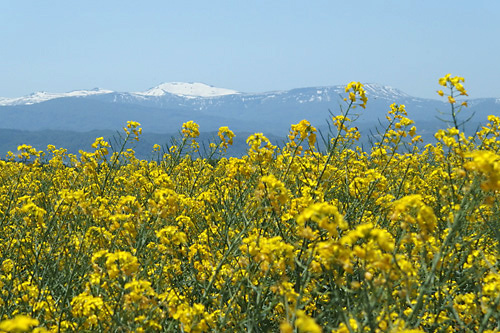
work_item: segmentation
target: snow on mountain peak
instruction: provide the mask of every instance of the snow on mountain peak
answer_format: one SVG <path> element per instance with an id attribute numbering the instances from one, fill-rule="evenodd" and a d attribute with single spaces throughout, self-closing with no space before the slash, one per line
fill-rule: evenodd
<path id="1" fill-rule="evenodd" d="M 409 97 L 411 96 L 407 94 L 400 90 L 390 86 L 385 86 L 380 84 L 374 83 L 368 83 L 363 85 L 367 93 L 370 94 L 370 93 L 376 95 L 376 96 L 393 98 L 394 96 L 401 97 Z"/>
<path id="2" fill-rule="evenodd" d="M 162 96 L 168 93 L 188 98 L 205 97 L 213 97 L 236 94 L 240 94 L 237 91 L 229 89 L 213 87 L 202 83 L 195 83 L 173 82 L 168 83 L 163 83 L 144 92 L 140 92 L 135 94 L 150 96 Z"/>
<path id="3" fill-rule="evenodd" d="M 163 83 L 144 92 L 124 93 L 130 95 L 134 98 L 146 99 L 164 96 L 170 94 L 178 96 L 187 99 L 193 99 L 212 98 L 221 96 L 234 95 L 251 96 L 231 89 L 220 88 L 201 83 L 170 82 L 168 83 Z M 30 105 L 39 103 L 54 99 L 68 97 L 85 97 L 89 96 L 113 93 L 114 91 L 95 88 L 90 90 L 77 90 L 65 93 L 38 92 L 22 97 L 14 98 L 0 97 L 0 106 L 26 105 Z M 368 96 L 372 98 L 380 98 L 392 100 L 396 97 L 403 98 L 411 97 L 403 92 L 395 88 L 372 83 L 364 84 Z M 328 94 L 329 88 L 333 88 L 335 92 L 343 92 L 345 86 L 334 86 L 330 87 L 312 87 L 314 96 L 301 96 L 301 103 L 325 100 L 329 100 Z M 285 95 L 291 92 L 303 91 L 304 90 L 300 88 L 289 91 L 272 92 L 257 94 L 250 94 L 253 96 L 263 95 L 267 98 L 273 98 L 277 95 Z"/>
<path id="4" fill-rule="evenodd" d="M 0 97 L 0 106 L 17 105 L 30 105 L 43 102 L 54 99 L 58 98 L 69 97 L 86 97 L 84 96 L 112 93 L 113 91 L 96 88 L 90 90 L 77 90 L 66 93 L 50 93 L 42 91 L 33 93 L 29 95 L 23 97 L 13 98 L 8 98 Z"/>

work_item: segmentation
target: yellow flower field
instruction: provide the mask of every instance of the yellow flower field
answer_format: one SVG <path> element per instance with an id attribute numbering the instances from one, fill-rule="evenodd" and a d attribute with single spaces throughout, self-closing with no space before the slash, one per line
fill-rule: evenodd
<path id="1" fill-rule="evenodd" d="M 378 141 L 366 150 L 355 145 L 361 135 L 349 117 L 368 104 L 362 84 L 353 81 L 346 86 L 345 106 L 332 120 L 332 133 L 324 138 L 327 144 L 325 153 L 314 148 L 320 133 L 305 120 L 291 126 L 288 143 L 278 149 L 261 132 L 248 137 L 248 154 L 240 158 L 216 158 L 232 143 L 234 133 L 222 126 L 207 158 L 197 158 L 199 127 L 193 120 L 183 125 L 181 138 L 176 145 L 151 147 L 157 159 L 139 161 L 127 144 L 141 136 L 140 123 L 130 121 L 124 129 L 121 147 L 114 149 L 102 138 L 96 139 L 92 151 L 74 155 L 50 145 L 44 153 L 24 144 L 0 164 L 0 332 L 91 331 L 120 332 L 197 332 L 216 331 L 239 332 L 500 332 L 500 151 L 500 117 L 490 116 L 474 136 L 465 137 L 457 116 L 459 112 L 467 112 L 462 78 L 447 75 L 439 80 L 443 90 L 437 92 L 449 102 L 451 127 L 436 132 L 436 143 L 423 146 L 412 120 L 407 117 L 404 105 L 388 105 L 387 119 Z"/>

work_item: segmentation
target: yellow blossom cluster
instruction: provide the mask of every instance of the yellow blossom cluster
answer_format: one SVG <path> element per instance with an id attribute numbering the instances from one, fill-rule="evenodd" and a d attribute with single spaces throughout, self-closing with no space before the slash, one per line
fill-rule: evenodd
<path id="1" fill-rule="evenodd" d="M 368 100 L 366 96 L 366 92 L 361 83 L 353 81 L 348 84 L 345 88 L 345 92 L 349 94 L 348 98 L 343 99 L 346 101 L 349 100 L 351 104 L 356 102 L 358 98 L 362 101 L 359 105 L 363 108 L 366 108 L 366 104 Z"/>
<path id="2" fill-rule="evenodd" d="M 97 138 L 90 151 L 75 155 L 53 145 L 41 152 L 25 144 L 0 163 L 0 332 L 344 332 L 498 332 L 500 325 L 500 118 L 491 115 L 474 136 L 466 136 L 457 126 L 436 132 L 436 142 L 424 145 L 404 105 L 389 104 L 385 125 L 368 149 L 355 146 L 361 135 L 348 116 L 353 107 L 368 103 L 362 83 L 352 82 L 346 88 L 348 107 L 330 120 L 333 129 L 322 148 L 316 144 L 316 129 L 305 120 L 291 126 L 288 141 L 280 149 L 260 132 L 247 138 L 247 155 L 227 158 L 220 155 L 233 143 L 234 134 L 228 127 L 221 127 L 206 158 L 197 157 L 199 127 L 193 120 L 182 125 L 181 138 L 170 146 L 154 145 L 152 160 L 138 160 L 128 142 L 140 139 L 140 123 L 130 121 L 126 126 L 122 146 L 115 150 L 102 138 Z M 446 76 L 439 81 L 454 93 L 466 94 L 459 77 Z"/>
<path id="3" fill-rule="evenodd" d="M 461 95 L 468 96 L 467 92 L 461 82 L 466 80 L 462 77 L 457 76 L 451 77 L 451 74 L 446 74 L 445 76 L 439 79 L 439 84 L 445 88 L 449 88 L 450 92 L 448 96 L 448 102 L 452 105 L 456 103 L 455 92 L 459 92 Z M 436 91 L 440 96 L 444 96 L 446 94 L 441 90 Z M 460 106 L 467 106 L 467 102 L 465 100 Z"/>

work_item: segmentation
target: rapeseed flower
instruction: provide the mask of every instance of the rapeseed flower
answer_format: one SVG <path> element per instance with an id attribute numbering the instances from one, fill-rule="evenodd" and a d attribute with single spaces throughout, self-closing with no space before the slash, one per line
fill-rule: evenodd
<path id="1" fill-rule="evenodd" d="M 140 123 L 128 121 L 120 150 L 115 152 L 104 138 L 97 138 L 90 153 L 69 154 L 65 149 L 48 146 L 46 154 L 26 144 L 0 162 L 0 304 L 1 331 L 182 331 L 189 332 L 226 331 L 339 332 L 494 331 L 500 321 L 498 240 L 500 117 L 491 115 L 475 135 L 466 136 L 460 125 L 435 132 L 436 142 L 419 146 L 420 136 L 404 105 L 393 104 L 388 107 L 386 127 L 368 149 L 355 144 L 362 136 L 348 110 L 367 101 L 363 85 L 352 81 L 346 88 L 348 109 L 330 119 L 333 132 L 324 136 L 327 152 L 315 146 L 317 130 L 305 119 L 291 126 L 287 142 L 277 147 L 260 132 L 247 137 L 248 153 L 241 157 L 218 157 L 232 142 L 234 135 L 227 127 L 221 127 L 206 159 L 196 155 L 199 126 L 191 120 L 181 128 L 182 138 L 171 145 L 154 146 L 155 160 L 139 160 L 127 144 L 141 134 Z M 440 94 L 453 98 L 451 119 L 462 106 L 457 97 L 466 94 L 463 78 L 447 75 L 438 82 L 449 90 Z"/>
<path id="2" fill-rule="evenodd" d="M 0 329 L 1 331 L 17 333 L 22 332 L 27 332 L 32 330 L 34 326 L 39 326 L 39 321 L 28 316 L 24 315 L 18 315 L 13 318 L 5 320 L 0 322 Z M 38 332 L 42 332 L 42 330 L 37 330 Z"/>

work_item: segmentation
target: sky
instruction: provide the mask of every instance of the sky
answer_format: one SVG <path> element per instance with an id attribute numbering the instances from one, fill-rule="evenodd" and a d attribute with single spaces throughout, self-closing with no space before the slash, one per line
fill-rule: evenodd
<path id="1" fill-rule="evenodd" d="M 353 81 L 390 85 L 416 97 L 437 98 L 438 79 L 448 73 L 465 77 L 465 86 L 470 98 L 500 97 L 499 81 L 500 75 L 500 0 L 439 0 L 393 0 L 323 1 L 265 0 L 242 1 L 148 0 L 136 1 L 120 0 L 51 1 L 0 0 L 0 97 L 20 97 L 37 91 L 64 92 L 81 89 L 100 88 L 125 92 L 144 91 L 163 82 L 201 82 L 218 87 L 247 92 L 261 92 L 305 87 L 340 85 Z"/>

